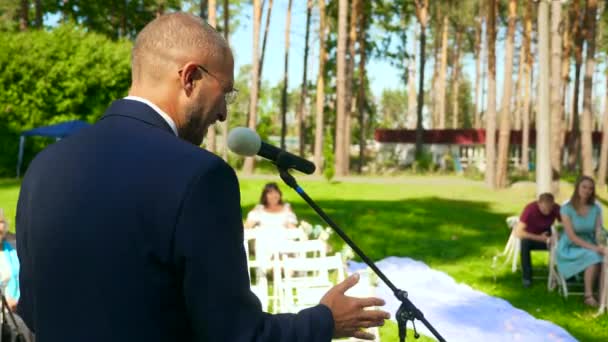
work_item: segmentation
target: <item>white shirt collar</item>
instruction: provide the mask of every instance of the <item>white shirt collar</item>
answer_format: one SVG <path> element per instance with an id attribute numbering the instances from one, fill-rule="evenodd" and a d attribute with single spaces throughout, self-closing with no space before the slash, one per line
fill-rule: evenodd
<path id="1" fill-rule="evenodd" d="M 128 96 L 124 98 L 124 99 L 136 101 L 141 102 L 149 106 L 157 112 L 167 123 L 171 128 L 175 135 L 178 136 L 177 129 L 175 123 L 171 117 L 165 112 L 156 105 L 150 101 L 144 98 L 136 96 Z"/>

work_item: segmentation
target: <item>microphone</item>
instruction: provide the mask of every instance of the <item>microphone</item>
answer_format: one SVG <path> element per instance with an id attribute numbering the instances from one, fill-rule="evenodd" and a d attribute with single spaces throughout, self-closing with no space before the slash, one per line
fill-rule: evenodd
<path id="1" fill-rule="evenodd" d="M 238 155 L 247 156 L 251 156 L 258 155 L 271 161 L 280 168 L 297 170 L 306 174 L 313 174 L 316 168 L 313 163 L 301 157 L 297 156 L 277 147 L 262 141 L 259 135 L 254 131 L 248 128 L 242 127 L 236 127 L 229 132 L 227 144 L 230 150 Z"/>

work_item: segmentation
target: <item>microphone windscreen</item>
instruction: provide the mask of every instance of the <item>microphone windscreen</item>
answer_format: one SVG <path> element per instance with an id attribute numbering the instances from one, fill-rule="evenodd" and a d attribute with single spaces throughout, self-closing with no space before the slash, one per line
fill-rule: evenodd
<path id="1" fill-rule="evenodd" d="M 255 156 L 261 148 L 261 139 L 259 135 L 254 131 L 248 128 L 244 127 L 237 127 L 232 129 L 228 135 L 227 143 L 230 150 L 235 153 L 240 155 L 247 156 Z"/>

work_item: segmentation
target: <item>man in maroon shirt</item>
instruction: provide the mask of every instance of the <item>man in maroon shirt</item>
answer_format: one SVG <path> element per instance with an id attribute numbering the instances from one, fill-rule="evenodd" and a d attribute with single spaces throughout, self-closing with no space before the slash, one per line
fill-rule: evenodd
<path id="1" fill-rule="evenodd" d="M 547 250 L 550 240 L 551 226 L 556 219 L 560 221 L 560 207 L 554 202 L 554 196 L 550 193 L 544 193 L 540 195 L 538 200 L 528 204 L 525 208 L 516 227 L 516 234 L 521 240 L 521 260 L 523 280 L 524 287 L 530 287 L 532 280 L 532 268 L 530 254 L 530 250 Z"/>

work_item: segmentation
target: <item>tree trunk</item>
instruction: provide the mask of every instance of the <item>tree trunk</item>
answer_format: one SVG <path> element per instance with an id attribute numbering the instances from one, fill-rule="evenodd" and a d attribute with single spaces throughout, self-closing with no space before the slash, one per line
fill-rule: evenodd
<path id="1" fill-rule="evenodd" d="M 458 123 L 459 115 L 459 96 L 460 78 L 460 65 L 461 43 L 462 33 L 459 27 L 456 27 L 456 37 L 454 57 L 453 63 L 452 84 L 452 128 L 455 129 L 459 127 Z"/>
<path id="2" fill-rule="evenodd" d="M 416 126 L 416 87 L 415 83 L 416 71 L 416 61 L 415 57 L 408 56 L 408 105 L 408 118 L 406 121 L 407 125 L 405 126 L 409 129 L 414 129 Z M 412 41 L 416 41 L 416 34 L 414 34 L 414 38 Z M 416 55 L 414 52 L 414 56 Z"/>
<path id="3" fill-rule="evenodd" d="M 532 2 L 528 1 L 526 4 L 524 23 L 524 35 L 523 44 L 525 57 L 523 77 L 524 95 L 522 114 L 522 159 L 521 166 L 523 171 L 528 172 L 529 170 L 529 143 L 530 121 L 530 98 L 532 82 L 531 77 L 531 73 L 533 65 L 533 59 L 531 51 L 532 25 Z"/>
<path id="4" fill-rule="evenodd" d="M 325 44 L 325 0 L 318 0 L 319 10 L 319 62 L 317 82 L 316 93 L 316 108 L 315 131 L 314 160 L 317 167 L 315 173 L 320 176 L 324 167 L 323 162 L 323 147 L 324 125 L 324 68 L 326 59 Z"/>
<path id="5" fill-rule="evenodd" d="M 426 33 L 426 27 L 428 19 L 428 8 L 429 4 L 428 0 L 416 0 L 415 4 L 416 6 L 416 15 L 420 24 L 421 31 L 420 38 L 420 64 L 418 98 L 417 104 L 418 108 L 417 112 L 416 133 L 415 139 L 416 143 L 415 152 L 417 160 L 422 156 L 423 148 L 423 135 L 422 116 L 424 101 L 424 77 L 425 55 Z"/>
<path id="6" fill-rule="evenodd" d="M 124 7 L 120 15 L 120 27 L 121 27 L 120 31 L 118 35 L 119 38 L 126 37 L 128 36 L 127 27 L 127 18 L 128 12 L 127 14 L 128 8 L 128 0 L 124 0 Z"/>
<path id="7" fill-rule="evenodd" d="M 575 74 L 572 102 L 572 126 L 570 136 L 568 143 L 568 167 L 570 171 L 574 171 L 577 166 L 580 154 L 579 153 L 580 149 L 579 112 L 580 74 L 582 63 L 582 54 L 584 39 L 582 28 L 580 24 L 580 18 L 582 14 L 579 5 L 579 1 L 573 1 L 571 6 L 570 15 L 572 27 L 572 36 L 574 40 Z"/>
<path id="8" fill-rule="evenodd" d="M 224 0 L 223 5 L 223 18 L 224 22 L 223 29 L 224 37 L 227 42 L 229 41 L 229 37 L 230 33 L 229 24 L 230 13 L 229 0 Z"/>
<path id="9" fill-rule="evenodd" d="M 261 89 L 262 73 L 264 63 L 265 55 L 266 45 L 269 29 L 270 21 L 273 5 L 273 0 L 269 0 L 268 5 L 266 18 L 264 34 L 262 42 L 262 47 L 259 65 L 258 76 L 258 89 Z"/>
<path id="10" fill-rule="evenodd" d="M 568 169 L 571 171 L 576 171 L 580 158 L 580 128 L 579 105 L 580 81 L 580 75 L 582 64 L 575 62 L 575 75 L 572 99 L 572 116 L 570 126 L 570 135 L 568 145 Z"/>
<path id="11" fill-rule="evenodd" d="M 220 124 L 222 132 L 223 147 L 222 152 L 222 158 L 226 161 L 228 161 L 228 146 L 227 142 L 229 123 L 229 116 L 227 116 L 224 122 L 221 122 Z M 229 15 L 230 17 L 229 8 L 229 0 L 224 0 L 223 5 L 223 18 L 224 22 L 223 29 L 224 38 L 228 44 L 229 42 Z"/>
<path id="12" fill-rule="evenodd" d="M 551 144 L 550 131 L 550 123 L 551 119 L 550 112 L 550 64 L 545 62 L 550 60 L 549 49 L 550 42 L 549 27 L 549 6 L 548 2 L 543 1 L 538 4 L 538 35 L 539 62 L 538 105 L 538 109 L 536 125 L 536 173 L 537 195 L 546 192 L 551 192 L 551 177 L 550 142 Z"/>
<path id="13" fill-rule="evenodd" d="M 505 60 L 504 73 L 503 92 L 501 109 L 500 127 L 496 179 L 496 186 L 500 188 L 506 187 L 508 180 L 509 152 L 510 134 L 511 99 L 514 52 L 514 40 L 517 16 L 517 0 L 510 0 L 508 5 L 509 11 L 507 38 L 505 44 Z"/>
<path id="14" fill-rule="evenodd" d="M 304 113 L 306 105 L 307 91 L 307 68 L 309 47 L 309 43 L 310 21 L 312 9 L 312 0 L 307 0 L 306 28 L 305 39 L 305 43 L 303 67 L 303 72 L 301 89 L 300 98 L 299 104 L 297 110 L 297 135 L 299 139 L 299 155 L 304 157 L 305 141 L 305 126 Z"/>
<path id="15" fill-rule="evenodd" d="M 598 176 L 597 180 L 599 189 L 605 190 L 608 164 L 608 84 L 607 85 L 605 99 L 605 104 L 603 116 L 602 140 L 601 147 L 600 155 Z M 606 82 L 608 83 L 608 78 Z"/>
<path id="16" fill-rule="evenodd" d="M 523 41 L 519 49 L 519 59 L 518 72 L 515 90 L 514 95 L 515 101 L 514 116 L 514 120 L 513 129 L 517 131 L 521 130 L 522 123 L 521 121 L 523 101 L 522 95 L 523 79 L 523 75 L 525 60 L 525 51 Z"/>
<path id="17" fill-rule="evenodd" d="M 481 83 L 481 79 L 482 57 L 481 53 L 482 37 L 482 29 L 483 21 L 481 13 L 482 12 L 481 8 L 483 7 L 480 3 L 480 14 L 476 20 L 475 41 L 474 52 L 476 64 L 475 65 L 475 86 L 474 111 L 475 109 L 474 118 L 474 127 L 477 129 L 481 127 L 480 120 L 480 114 L 481 108 L 480 103 Z"/>
<path id="18" fill-rule="evenodd" d="M 488 75 L 488 63 L 487 58 L 483 58 L 483 56 L 487 56 L 487 48 L 488 50 L 487 41 L 487 28 L 485 34 L 484 44 L 480 53 L 482 57 L 481 74 L 481 82 L 480 97 L 481 95 L 480 106 L 479 119 L 478 124 L 479 124 L 478 128 L 485 128 L 486 117 L 487 113 L 487 99 L 488 91 L 487 87 Z"/>
<path id="19" fill-rule="evenodd" d="M 288 100 L 288 67 L 289 57 L 290 35 L 291 12 L 292 4 L 293 0 L 289 0 L 288 5 L 286 17 L 285 36 L 284 70 L 283 85 L 281 103 L 281 148 L 285 150 L 286 148 L 287 122 L 286 123 Z"/>
<path id="20" fill-rule="evenodd" d="M 344 139 L 344 145 L 343 149 L 344 157 L 344 175 L 348 175 L 350 171 L 350 154 L 351 136 L 352 116 L 354 100 L 357 100 L 351 96 L 350 100 L 347 104 L 347 107 L 344 128 L 345 126 Z"/>
<path id="21" fill-rule="evenodd" d="M 20 4 L 19 27 L 21 31 L 26 31 L 29 25 L 29 0 L 20 0 Z"/>
<path id="22" fill-rule="evenodd" d="M 495 162 L 496 156 L 496 58 L 495 54 L 496 32 L 496 20 L 497 4 L 496 0 L 488 0 L 487 31 L 488 59 L 488 105 L 486 113 L 486 159 L 485 182 L 490 188 L 495 188 L 496 184 L 496 166 Z"/>
<path id="23" fill-rule="evenodd" d="M 567 109 L 570 101 L 565 101 L 570 95 L 569 89 L 570 77 L 570 61 L 572 53 L 572 41 L 570 16 L 565 14 L 564 19 L 563 36 L 562 43 L 563 49 L 561 65 L 562 93 L 561 109 L 565 115 L 562 115 L 562 124 L 559 131 L 559 135 L 560 139 L 557 148 L 559 149 L 560 153 L 559 159 L 560 169 L 563 162 L 564 146 L 566 133 L 568 130 L 568 124 L 566 121 L 566 113 L 570 117 L 573 115 L 571 110 L 568 114 L 566 108 Z"/>
<path id="24" fill-rule="evenodd" d="M 206 140 L 206 144 L 207 150 L 215 154 L 217 149 L 216 142 L 216 134 L 215 125 L 211 125 L 208 130 Z M 217 0 L 208 0 L 208 11 L 207 9 L 208 18 L 207 20 L 209 25 L 215 28 L 217 27 L 216 1 Z"/>
<path id="25" fill-rule="evenodd" d="M 208 17 L 208 0 L 200 0 L 199 7 L 199 14 L 200 18 L 204 19 Z"/>
<path id="26" fill-rule="evenodd" d="M 35 0 L 35 27 L 39 29 L 43 27 L 43 18 L 44 10 L 42 7 L 42 0 Z"/>
<path id="27" fill-rule="evenodd" d="M 363 3 L 359 2 L 360 28 L 360 32 L 358 37 L 359 43 L 359 53 L 360 57 L 359 62 L 359 90 L 357 98 L 357 109 L 359 121 L 359 154 L 358 173 L 361 174 L 363 170 L 363 166 L 365 162 L 366 136 L 366 84 L 365 80 L 366 76 L 366 38 L 365 31 L 367 27 L 367 13 L 363 7 Z"/>
<path id="28" fill-rule="evenodd" d="M 446 88 L 448 43 L 448 36 L 449 26 L 448 17 L 446 14 L 443 19 L 442 33 L 441 54 L 441 60 L 438 83 L 438 116 L 439 118 L 438 129 L 446 129 L 446 115 L 445 111 L 446 107 Z"/>
<path id="29" fill-rule="evenodd" d="M 433 60 L 434 60 L 432 81 L 431 82 L 431 90 L 433 94 L 438 94 L 439 90 L 439 86 L 438 82 L 439 78 L 440 64 L 439 60 L 440 60 L 439 49 L 441 41 L 441 35 L 434 35 L 434 41 Z M 438 107 L 439 109 L 438 100 L 438 96 L 434 96 L 430 98 L 431 104 L 431 113 L 430 128 L 435 129 L 438 127 L 439 122 Z M 435 32 L 440 31 L 440 25 L 436 23 L 437 29 L 436 27 Z"/>
<path id="30" fill-rule="evenodd" d="M 257 106 L 259 87 L 258 89 L 259 53 L 259 36 L 261 12 L 260 0 L 253 0 L 253 38 L 252 61 L 252 76 L 249 108 L 248 123 L 248 128 L 255 130 L 257 125 Z M 243 170 L 245 174 L 252 174 L 255 165 L 255 161 L 254 157 L 247 157 L 244 163 Z"/>
<path id="31" fill-rule="evenodd" d="M 356 98 L 353 97 L 354 71 L 356 51 L 355 47 L 357 40 L 357 26 L 359 17 L 358 13 L 360 0 L 352 0 L 350 14 L 350 31 L 347 45 L 348 45 L 347 71 L 346 76 L 346 102 L 347 106 L 344 131 L 344 145 L 342 151 L 344 154 L 344 175 L 348 175 L 350 170 L 350 150 L 352 133 L 351 130 L 353 113 L 356 106 Z"/>
<path id="32" fill-rule="evenodd" d="M 562 121 L 563 113 L 561 81 L 561 66 L 562 60 L 561 56 L 562 50 L 561 34 L 560 29 L 562 29 L 561 9 L 562 5 L 558 0 L 551 3 L 551 96 L 551 106 L 552 110 L 551 121 L 551 158 L 552 176 L 555 175 L 553 185 L 553 193 L 559 193 L 559 175 L 561 171 L 561 145 L 560 147 Z"/>
<path id="33" fill-rule="evenodd" d="M 344 176 L 345 163 L 343 149 L 345 142 L 345 128 L 347 108 L 348 103 L 345 101 L 346 89 L 346 53 L 348 0 L 339 0 L 337 50 L 336 93 L 337 99 L 336 133 L 335 146 L 335 176 Z"/>
<path id="34" fill-rule="evenodd" d="M 593 81 L 593 77 L 595 66 L 595 39 L 596 32 L 595 32 L 597 8 L 597 0 L 588 0 L 587 5 L 585 19 L 585 29 L 587 46 L 586 53 L 583 101 L 583 113 L 581 125 L 581 139 L 582 173 L 593 178 L 594 172 L 592 151 L 592 125 L 593 115 L 592 111 Z"/>

